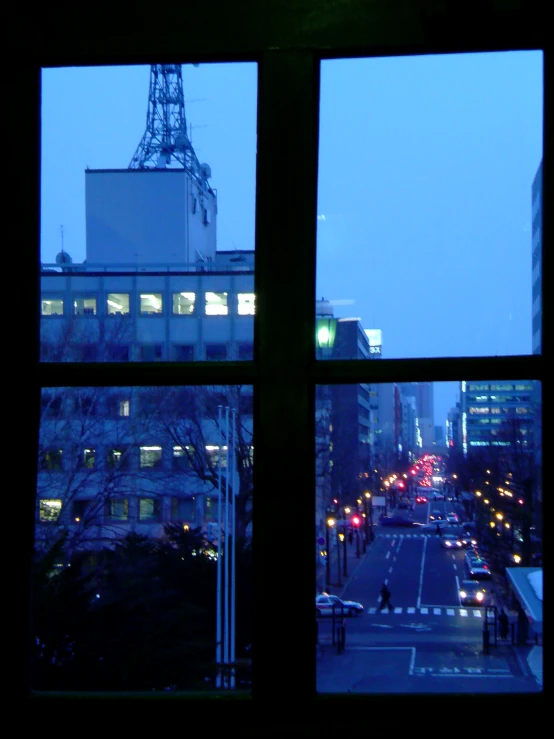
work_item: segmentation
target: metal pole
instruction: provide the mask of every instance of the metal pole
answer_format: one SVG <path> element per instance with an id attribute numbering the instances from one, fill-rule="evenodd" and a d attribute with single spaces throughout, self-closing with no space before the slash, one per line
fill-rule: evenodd
<path id="1" fill-rule="evenodd" d="M 221 471 L 222 437 L 221 427 L 222 419 L 222 406 L 218 405 L 218 412 L 219 445 L 218 462 L 218 517 L 217 540 L 217 585 L 216 592 L 217 596 L 216 613 L 216 661 L 217 665 L 216 682 L 216 687 L 221 689 L 222 683 L 221 663 L 222 661 L 222 573 L 221 565 L 222 549 L 222 498 Z"/>
<path id="2" fill-rule="evenodd" d="M 359 533 L 359 529 L 357 526 L 356 531 L 356 557 L 359 558 L 360 558 L 360 550 Z"/>
<path id="3" fill-rule="evenodd" d="M 226 687 L 229 687 L 229 676 L 228 672 L 229 658 L 229 557 L 230 553 L 229 548 L 229 507 L 228 503 L 229 495 L 229 408 L 227 405 L 226 409 L 226 463 L 225 486 L 225 542 L 224 565 L 224 648 L 225 680 Z"/>
<path id="4" fill-rule="evenodd" d="M 327 516 L 325 521 L 326 539 L 326 575 L 325 579 L 326 585 L 326 591 L 328 592 L 330 588 L 330 557 L 329 534 L 329 526 L 327 522 Z"/>
<path id="5" fill-rule="evenodd" d="M 232 465 L 232 521 L 231 525 L 232 539 L 231 582 L 231 626 L 230 661 L 234 666 L 235 660 L 235 610 L 236 600 L 235 598 L 236 584 L 235 574 L 236 576 L 235 557 L 236 553 L 235 530 L 236 486 L 237 482 L 235 444 L 236 444 L 236 409 L 232 408 L 232 442 L 231 446 L 232 452 L 230 458 Z M 231 673 L 231 688 L 235 688 L 235 668 L 233 667 Z"/>
<path id="6" fill-rule="evenodd" d="M 341 576 L 340 547 L 340 542 L 339 527 L 337 523 L 335 534 L 336 532 L 336 537 L 337 559 L 337 571 L 338 575 L 337 586 L 340 587 L 342 586 Z"/>
<path id="7" fill-rule="evenodd" d="M 345 579 L 347 576 L 347 541 L 346 528 L 347 527 L 343 526 L 343 535 L 344 533 L 343 540 L 343 573 Z"/>

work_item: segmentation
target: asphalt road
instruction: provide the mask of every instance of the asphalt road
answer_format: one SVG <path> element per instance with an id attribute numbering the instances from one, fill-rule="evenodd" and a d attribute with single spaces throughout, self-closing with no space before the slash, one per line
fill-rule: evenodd
<path id="1" fill-rule="evenodd" d="M 525 673 L 510 646 L 502 643 L 488 655 L 483 654 L 484 608 L 461 607 L 458 593 L 460 582 L 467 578 L 463 550 L 451 551 L 442 547 L 440 538 L 433 532 L 424 532 L 420 528 L 377 526 L 375 530 L 376 538 L 368 554 L 357 562 L 348 584 L 339 595 L 345 599 L 359 601 L 364 607 L 363 615 L 346 619 L 346 651 L 338 656 L 332 645 L 332 618 L 319 619 L 320 648 L 317 665 L 317 685 L 320 692 L 383 692 L 384 685 L 390 682 L 391 692 L 410 692 L 417 690 L 436 692 L 444 682 L 435 678 L 455 678 L 456 690 L 492 692 L 495 685 L 496 692 L 539 689 L 535 681 Z M 431 501 L 416 506 L 412 515 L 418 523 L 427 523 L 429 510 L 438 509 L 445 513 L 455 509 L 455 502 Z M 391 592 L 392 611 L 379 611 L 379 594 L 384 581 Z"/>

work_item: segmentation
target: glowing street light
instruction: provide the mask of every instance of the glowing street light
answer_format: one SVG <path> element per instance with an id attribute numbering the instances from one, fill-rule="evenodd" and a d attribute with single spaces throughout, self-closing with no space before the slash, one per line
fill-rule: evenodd
<path id="1" fill-rule="evenodd" d="M 501 513 L 496 513 L 496 518 L 500 521 L 504 520 L 503 519 L 503 514 Z"/>

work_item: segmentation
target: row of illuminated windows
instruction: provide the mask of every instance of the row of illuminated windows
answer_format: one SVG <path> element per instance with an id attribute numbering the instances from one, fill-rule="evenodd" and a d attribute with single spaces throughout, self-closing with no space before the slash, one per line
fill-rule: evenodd
<path id="1" fill-rule="evenodd" d="M 92 343 L 60 345 L 41 342 L 41 361 L 81 361 L 85 362 L 108 361 L 124 362 L 129 361 L 177 361 L 181 362 L 202 361 L 223 361 L 228 360 L 253 361 L 253 342 L 238 342 L 236 348 L 228 343 L 207 343 L 199 347 L 192 344 L 174 344 L 167 346 L 161 343 L 143 344 L 131 346 L 127 344 L 104 344 Z"/>
<path id="2" fill-rule="evenodd" d="M 94 501 L 90 499 L 76 500 L 64 507 L 63 501 L 57 498 L 41 499 L 38 503 L 38 516 L 40 523 L 59 522 L 64 508 L 68 508 L 69 518 L 68 523 L 78 525 L 86 521 L 90 523 L 102 523 L 104 519 L 123 521 L 135 520 L 144 522 L 179 521 L 194 525 L 199 517 L 195 496 L 184 498 L 173 497 L 166 499 L 159 497 L 115 497 L 105 502 L 100 510 L 96 510 Z M 217 509 L 217 501 L 213 501 L 209 496 L 204 496 L 204 521 L 211 519 Z"/>
<path id="3" fill-rule="evenodd" d="M 203 298 L 203 315 L 209 316 L 224 315 L 229 315 L 229 293 L 206 291 Z M 177 316 L 185 316 L 198 315 L 198 305 L 197 294 L 193 292 L 174 292 L 172 296 L 172 315 Z M 138 313 L 143 316 L 152 315 L 159 315 L 164 313 L 164 297 L 162 292 L 140 292 L 139 296 Z M 105 311 L 107 315 L 127 315 L 131 313 L 131 293 L 107 293 L 105 305 Z M 97 295 L 89 294 L 72 298 L 72 316 L 94 316 L 99 314 L 99 300 Z M 42 316 L 64 316 L 66 301 L 62 293 L 50 294 L 43 293 L 41 303 Z M 253 293 L 238 293 L 235 308 L 238 315 L 255 315 L 255 297 Z"/>
<path id="4" fill-rule="evenodd" d="M 84 469 L 93 469 L 105 463 L 108 468 L 130 469 L 138 462 L 140 469 L 161 469 L 165 467 L 165 460 L 162 445 L 145 445 L 138 447 L 138 461 L 136 457 L 137 446 L 121 445 L 108 450 L 100 460 L 97 448 L 83 448 L 78 457 L 80 467 Z M 190 459 L 201 460 L 193 446 L 184 446 L 174 445 L 171 449 L 171 468 L 176 471 L 187 469 L 192 465 Z M 64 471 L 64 450 L 60 448 L 51 448 L 44 451 L 40 459 L 40 467 L 41 471 L 60 472 Z M 219 464 L 219 445 L 206 445 L 205 453 L 211 464 L 215 466 Z M 226 468 L 226 455 L 227 447 L 223 446 L 223 454 L 221 454 L 221 467 Z M 250 450 L 251 459 L 253 456 L 253 446 Z"/>
<path id="5" fill-rule="evenodd" d="M 529 384 L 472 384 L 468 383 L 466 387 L 466 391 L 492 391 L 496 390 L 504 391 L 533 390 L 533 386 Z"/>
<path id="6" fill-rule="evenodd" d="M 503 407 L 468 407 L 468 414 L 502 414 L 509 415 L 514 409 L 516 414 L 521 415 L 531 413 L 531 409 L 528 407 L 517 407 L 513 408 Z"/>
<path id="7" fill-rule="evenodd" d="M 137 448 L 125 445 L 120 445 L 107 451 L 105 458 L 106 465 L 110 468 L 129 469 L 136 460 L 133 452 Z M 139 464 L 140 468 L 160 469 L 164 466 L 163 448 L 158 445 L 139 446 Z M 171 469 L 178 470 L 187 469 L 190 465 L 190 458 L 199 459 L 193 446 L 172 446 Z M 64 454 L 63 449 L 53 448 L 44 452 L 40 461 L 40 468 L 44 471 L 64 471 Z M 79 455 L 79 465 L 83 468 L 92 469 L 99 465 L 98 449 L 94 448 L 84 448 Z M 212 465 L 217 465 L 219 461 L 219 445 L 206 445 L 205 452 Z M 223 445 L 223 453 L 221 457 L 221 467 L 226 468 L 226 453 L 227 447 Z M 251 459 L 253 455 L 253 446 L 250 450 Z"/>
<path id="8" fill-rule="evenodd" d="M 519 395 L 515 396 L 505 395 L 467 395 L 467 403 L 494 402 L 522 402 L 520 403 L 530 402 L 531 396 L 529 395 Z"/>

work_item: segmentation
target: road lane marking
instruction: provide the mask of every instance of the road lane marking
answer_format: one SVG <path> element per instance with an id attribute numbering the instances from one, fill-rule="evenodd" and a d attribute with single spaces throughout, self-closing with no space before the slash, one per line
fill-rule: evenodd
<path id="1" fill-rule="evenodd" d="M 388 559 L 390 556 L 391 552 L 389 550 L 386 555 L 386 559 Z"/>
<path id="2" fill-rule="evenodd" d="M 433 612 L 436 615 L 440 615 L 441 613 L 441 609 L 439 608 L 435 608 L 434 607 Z"/>
<path id="3" fill-rule="evenodd" d="M 394 609 L 394 613 L 402 613 L 402 608 L 400 607 L 395 607 Z"/>
<path id="4" fill-rule="evenodd" d="M 459 603 L 460 607 L 462 605 L 461 601 L 460 592 L 460 585 L 458 575 L 456 575 L 457 591 Z"/>
<path id="5" fill-rule="evenodd" d="M 407 613 L 411 614 L 415 613 L 415 607 L 408 607 L 407 609 Z"/>
<path id="6" fill-rule="evenodd" d="M 455 613 L 454 609 L 447 609 L 447 615 L 451 616 L 455 615 Z"/>
<path id="7" fill-rule="evenodd" d="M 385 579 L 384 584 L 387 585 L 388 583 L 388 579 L 389 578 Z"/>
<path id="8" fill-rule="evenodd" d="M 390 567 L 389 568 L 388 572 L 391 573 L 393 569 L 392 566 Z"/>
<path id="9" fill-rule="evenodd" d="M 482 618 L 482 614 L 480 610 L 474 610 L 473 613 L 474 617 Z"/>
<path id="10" fill-rule="evenodd" d="M 428 612 L 428 608 L 424 607 L 423 607 L 419 609 L 422 614 L 427 614 Z"/>
<path id="11" fill-rule="evenodd" d="M 469 616 L 467 610 L 462 608 L 461 610 L 460 608 L 460 616 L 465 617 Z"/>
<path id="12" fill-rule="evenodd" d="M 419 587 L 418 592 L 417 607 L 420 607 L 421 601 L 422 587 L 423 581 L 424 567 L 426 548 L 427 542 L 427 538 L 425 538 L 422 556 L 422 560 L 420 574 Z"/>
<path id="13" fill-rule="evenodd" d="M 453 569 L 456 571 L 457 570 L 457 566 L 455 562 L 453 565 Z"/>

